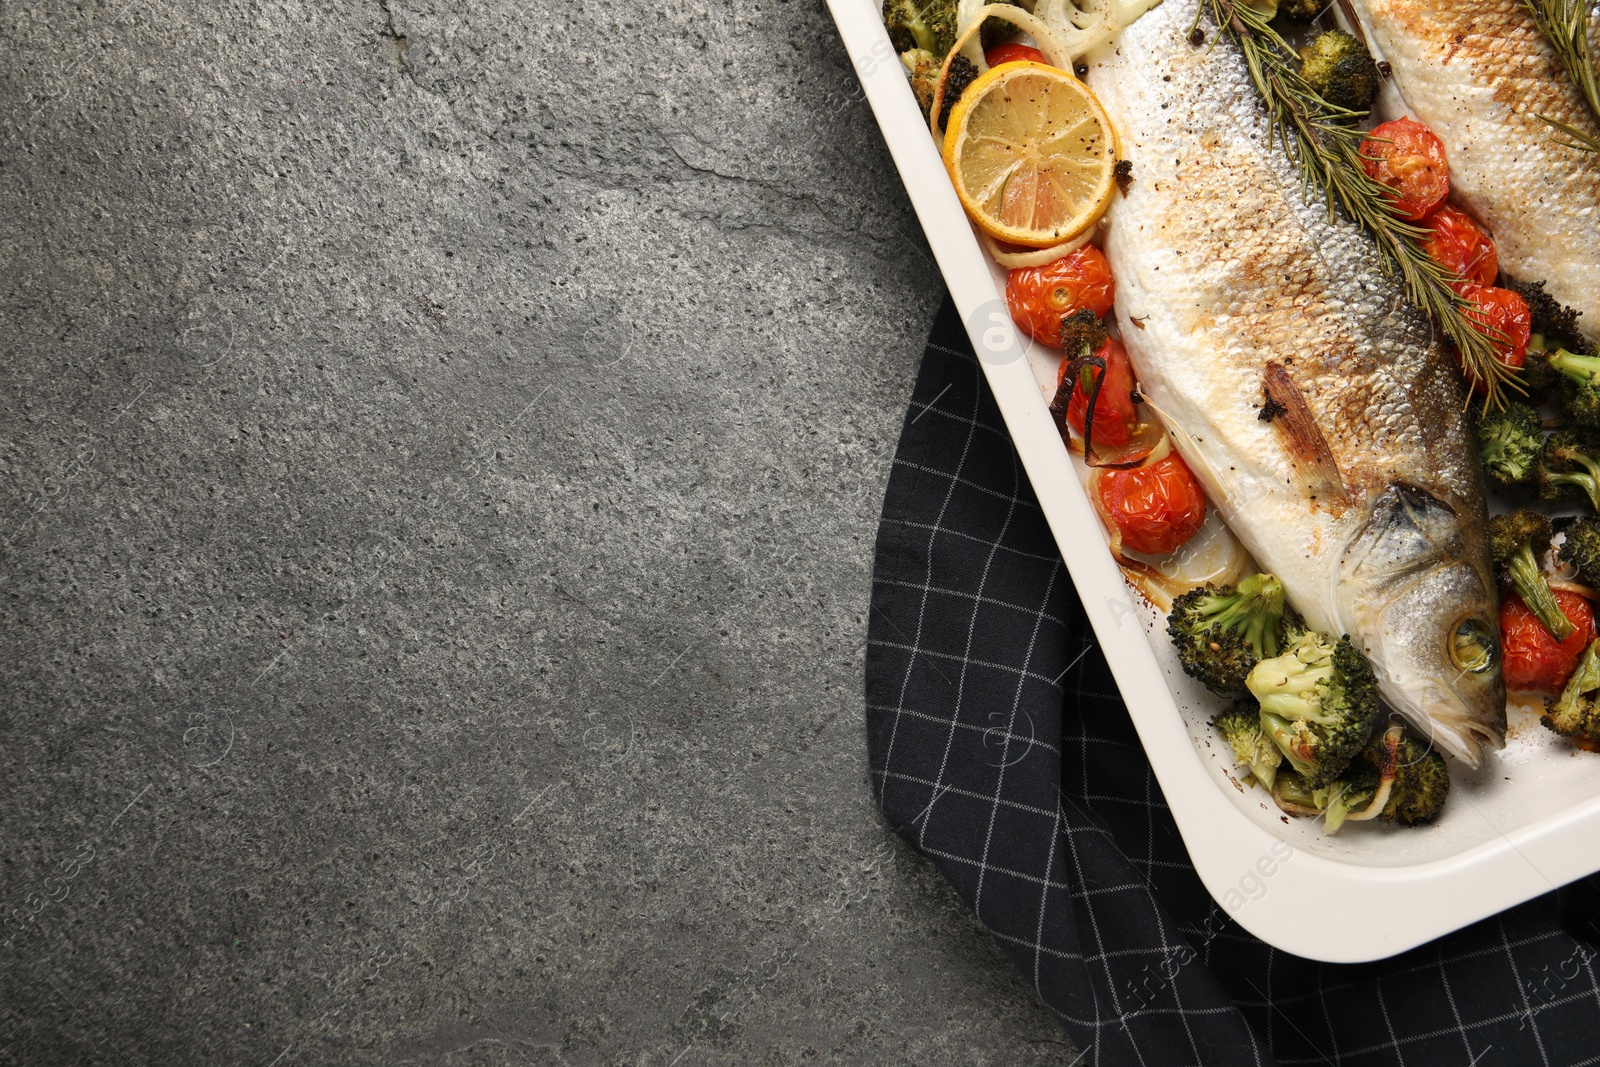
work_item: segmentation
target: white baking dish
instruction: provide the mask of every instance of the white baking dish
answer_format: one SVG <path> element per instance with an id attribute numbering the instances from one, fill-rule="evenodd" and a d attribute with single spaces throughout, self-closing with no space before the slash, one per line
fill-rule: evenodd
<path id="1" fill-rule="evenodd" d="M 1158 615 L 1128 588 L 1109 553 L 1083 551 L 1086 539 L 1106 536 L 1047 410 L 1046 389 L 1053 388 L 1056 354 L 1037 350 L 1013 327 L 1003 299 L 1004 272 L 983 253 L 958 201 L 872 0 L 827 0 L 847 50 L 984 370 L 1200 877 L 1220 905 L 1246 929 L 1282 950 L 1329 962 L 1358 962 L 1391 956 L 1600 869 L 1600 755 L 1579 752 L 1541 727 L 1532 708 L 1512 707 L 1506 748 L 1474 773 L 1455 766 L 1451 799 L 1437 824 L 1419 829 L 1353 824 L 1336 837 L 1323 835 L 1318 821 L 1285 819 L 1261 790 L 1238 785 L 1231 755 L 1207 725 L 1220 703 L 1180 671 Z"/>

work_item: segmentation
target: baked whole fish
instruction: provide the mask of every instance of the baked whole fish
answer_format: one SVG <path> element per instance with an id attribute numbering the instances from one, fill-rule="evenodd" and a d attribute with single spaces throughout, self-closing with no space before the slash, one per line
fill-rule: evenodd
<path id="1" fill-rule="evenodd" d="M 1600 161 L 1555 141 L 1541 114 L 1597 136 L 1600 129 L 1521 0 L 1351 0 L 1374 56 L 1387 61 L 1393 71 L 1378 105 L 1385 118 L 1408 115 L 1429 126 L 1446 146 L 1453 197 L 1488 228 L 1494 238 L 1502 270 L 1515 281 L 1546 281 L 1549 294 L 1582 313 L 1581 328 L 1600 338 Z"/>
<path id="2" fill-rule="evenodd" d="M 1111 210 L 1105 249 L 1117 281 L 1116 318 L 1145 396 L 1165 418 L 1177 448 L 1202 480 L 1215 507 L 1263 568 L 1279 576 L 1293 605 L 1319 630 L 1351 636 L 1371 657 L 1384 699 L 1453 755 L 1476 767 L 1484 749 L 1503 746 L 1505 711 L 1484 492 L 1460 379 L 1451 356 L 1382 270 L 1368 238 L 1302 198 L 1299 176 L 1269 133 L 1239 52 L 1228 39 L 1189 44 L 1197 0 L 1167 0 L 1125 31 L 1117 49 L 1091 65 L 1088 81 L 1115 121 L 1134 181 Z"/>

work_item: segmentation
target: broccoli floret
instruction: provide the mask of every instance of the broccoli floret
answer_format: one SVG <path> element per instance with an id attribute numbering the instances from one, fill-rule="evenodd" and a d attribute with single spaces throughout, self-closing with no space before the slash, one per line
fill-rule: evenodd
<path id="1" fill-rule="evenodd" d="M 1314 786 L 1299 773 L 1288 771 L 1279 774 L 1272 795 L 1280 808 L 1295 815 L 1322 814 L 1329 834 L 1337 832 L 1345 821 L 1365 821 L 1379 817 L 1408 826 L 1430 822 L 1441 812 L 1450 788 L 1448 769 L 1443 757 L 1434 749 L 1406 735 L 1400 725 L 1393 725 L 1370 739 L 1343 774 L 1326 785 Z"/>
<path id="2" fill-rule="evenodd" d="M 940 111 L 939 124 L 941 128 L 945 127 L 948 117 L 965 91 L 980 76 L 976 66 L 963 55 L 956 55 L 950 62 Z"/>
<path id="3" fill-rule="evenodd" d="M 1366 656 L 1345 635 L 1336 642 L 1316 631 L 1304 630 L 1292 636 L 1285 653 L 1260 660 L 1245 680 L 1247 688 L 1261 703 L 1261 723 L 1293 767 L 1314 789 L 1336 780 L 1367 740 L 1379 707 L 1376 679 Z"/>
<path id="4" fill-rule="evenodd" d="M 914 94 L 925 117 L 929 114 L 937 84 L 940 68 L 940 61 L 929 51 L 922 49 L 911 49 L 902 53 L 900 57 L 902 64 L 905 68 Z"/>
<path id="5" fill-rule="evenodd" d="M 942 61 L 927 50 L 913 49 L 901 54 L 901 61 L 906 70 L 914 93 L 925 117 L 930 113 L 939 83 Z M 939 127 L 943 129 L 957 101 L 979 75 L 975 66 L 964 55 L 956 55 L 950 62 L 939 118 Z"/>
<path id="6" fill-rule="evenodd" d="M 1212 723 L 1224 741 L 1229 745 L 1238 764 L 1266 789 L 1271 790 L 1278 770 L 1282 763 L 1282 755 L 1261 725 L 1259 713 L 1253 702 L 1240 700 L 1231 708 L 1218 714 Z"/>
<path id="7" fill-rule="evenodd" d="M 1300 50 L 1302 79 L 1325 100 L 1335 107 L 1354 112 L 1366 112 L 1379 91 L 1380 79 L 1376 64 L 1361 42 L 1349 33 L 1336 29 L 1323 32 L 1307 48 Z"/>
<path id="8" fill-rule="evenodd" d="M 1108 340 L 1108 334 L 1104 325 L 1089 308 L 1084 308 L 1062 318 L 1059 333 L 1059 344 L 1069 359 L 1080 359 L 1098 353 Z"/>
<path id="9" fill-rule="evenodd" d="M 1302 24 L 1308 24 L 1314 21 L 1321 12 L 1323 5 L 1323 0 L 1282 0 L 1279 7 L 1279 13 L 1285 15 L 1290 21 Z"/>
<path id="10" fill-rule="evenodd" d="M 1548 353 L 1546 358 L 1551 368 L 1561 373 L 1567 380 L 1563 384 L 1561 406 L 1574 424 L 1591 429 L 1600 428 L 1600 356 L 1578 354 L 1564 349 L 1557 349 Z"/>
<path id="11" fill-rule="evenodd" d="M 1385 818 L 1409 826 L 1430 822 L 1440 813 L 1449 794 L 1450 782 L 1446 761 L 1438 751 L 1408 735 L 1401 743 L 1395 761 L 1395 774 L 1388 801 L 1381 814 Z M 1376 762 L 1381 752 L 1375 742 L 1363 750 L 1362 757 L 1382 773 Z"/>
<path id="12" fill-rule="evenodd" d="M 893 47 L 901 54 L 914 50 L 927 51 L 934 56 L 937 69 L 954 46 L 958 33 L 958 0 L 884 0 L 882 13 Z M 989 17 L 979 31 L 980 46 L 985 50 L 1019 36 L 1020 32 L 1011 22 L 1001 18 Z M 1021 6 L 1017 0 L 988 0 L 992 2 Z"/>
<path id="13" fill-rule="evenodd" d="M 1509 287 L 1522 296 L 1530 309 L 1532 332 L 1543 336 L 1544 342 L 1537 347 L 1562 347 L 1581 355 L 1594 354 L 1593 344 L 1578 330 L 1579 311 L 1563 306 L 1545 291 L 1545 281 L 1528 283 L 1512 283 Z"/>
<path id="14" fill-rule="evenodd" d="M 884 0 L 882 15 L 895 51 L 902 53 L 915 49 L 925 50 L 933 54 L 941 63 L 953 46 L 956 36 L 956 0 L 928 0 L 924 4 L 913 0 Z"/>
<path id="15" fill-rule="evenodd" d="M 1523 389 L 1523 402 L 1535 407 L 1543 403 L 1566 378 L 1550 365 L 1547 352 L 1541 344 L 1530 342 L 1523 366 L 1516 371 L 1515 381 Z"/>
<path id="16" fill-rule="evenodd" d="M 1554 732 L 1572 740 L 1581 747 L 1600 750 L 1600 705 L 1596 701 L 1600 694 L 1600 639 L 1587 648 L 1559 698 L 1553 702 L 1547 699 L 1545 712 L 1541 717 L 1541 723 Z"/>
<path id="17" fill-rule="evenodd" d="M 1600 510 L 1600 459 L 1596 459 L 1596 450 L 1584 436 L 1570 431 L 1559 431 L 1547 437 L 1541 448 L 1540 461 L 1536 476 L 1540 496 L 1545 500 L 1558 503 L 1586 499 L 1595 509 Z"/>
<path id="18" fill-rule="evenodd" d="M 1544 626 L 1559 641 L 1570 636 L 1575 628 L 1560 607 L 1540 567 L 1540 559 L 1548 549 L 1552 535 L 1550 520 L 1545 514 L 1530 508 L 1522 508 L 1507 514 L 1492 517 L 1489 523 L 1490 549 L 1502 582 L 1510 585 Z"/>
<path id="19" fill-rule="evenodd" d="M 980 30 L 980 41 L 982 49 L 987 50 L 998 44 L 1013 40 L 1020 36 L 1020 32 L 1014 24 L 1001 18 L 991 17 L 986 19 Z M 1014 6 L 1023 6 L 1016 0 L 988 0 L 988 2 L 1005 3 Z"/>
<path id="20" fill-rule="evenodd" d="M 1493 482 L 1506 487 L 1527 484 L 1533 480 L 1541 445 L 1541 421 L 1538 412 L 1526 404 L 1509 401 L 1503 409 L 1485 413 L 1479 426 L 1478 435 L 1479 454 L 1486 474 Z"/>
<path id="21" fill-rule="evenodd" d="M 1600 519 L 1588 517 L 1576 520 L 1565 528 L 1563 542 L 1558 550 L 1559 556 L 1577 570 L 1584 581 L 1592 586 L 1600 587 Z"/>
<path id="22" fill-rule="evenodd" d="M 1175 599 L 1168 617 L 1168 633 L 1178 651 L 1184 671 L 1218 693 L 1237 693 L 1246 689 L 1246 679 L 1259 661 L 1279 655 L 1286 639 L 1284 592 L 1280 581 L 1270 574 L 1256 574 L 1241 580 L 1236 587 L 1205 585 L 1193 589 Z"/>

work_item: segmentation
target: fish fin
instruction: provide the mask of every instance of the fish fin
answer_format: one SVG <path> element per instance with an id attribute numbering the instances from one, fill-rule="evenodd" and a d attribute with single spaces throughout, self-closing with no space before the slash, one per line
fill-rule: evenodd
<path id="1" fill-rule="evenodd" d="M 1348 494 L 1340 471 L 1324 436 L 1316 424 L 1304 397 L 1282 364 L 1272 360 L 1267 363 L 1262 387 L 1265 398 L 1262 417 L 1272 422 L 1287 448 L 1300 487 L 1315 500 L 1348 502 Z"/>
<path id="2" fill-rule="evenodd" d="M 1434 565 L 1441 558 L 1466 554 L 1457 511 L 1443 500 L 1418 487 L 1400 482 L 1387 488 L 1372 501 L 1370 518 L 1357 531 L 1341 557 L 1341 580 L 1353 584 L 1391 585 Z"/>

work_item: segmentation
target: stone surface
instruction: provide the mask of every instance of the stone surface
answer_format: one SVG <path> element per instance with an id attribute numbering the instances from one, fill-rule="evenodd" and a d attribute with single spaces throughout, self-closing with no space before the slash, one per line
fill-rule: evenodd
<path id="1" fill-rule="evenodd" d="M 816 0 L 770 0 L 740 15 L 703 2 L 566 5 L 410 0 L 340 5 L 60 0 L 0 6 L 0 373 L 0 786 L 4 807 L 0 1064 L 344 1064 L 1069 1063 L 1076 1053 L 941 880 L 881 825 L 867 792 L 860 702 L 870 549 L 895 434 L 941 285 L 827 15 Z"/>

